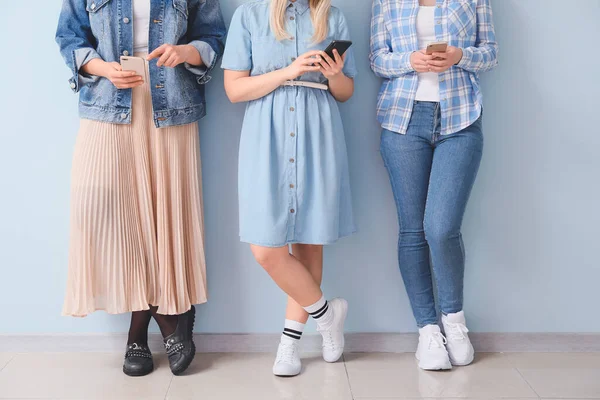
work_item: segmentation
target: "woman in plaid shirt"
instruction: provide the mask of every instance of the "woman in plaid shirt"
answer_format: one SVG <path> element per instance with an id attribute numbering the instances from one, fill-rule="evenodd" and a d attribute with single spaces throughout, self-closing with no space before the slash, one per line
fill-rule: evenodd
<path id="1" fill-rule="evenodd" d="M 420 334 L 417 356 L 421 368 L 429 370 L 449 369 L 454 365 L 466 365 L 472 362 L 475 353 L 468 337 L 463 309 L 464 247 L 460 230 L 464 213 L 479 167 L 483 147 L 482 124 L 482 96 L 478 74 L 496 67 L 498 47 L 496 42 L 490 0 L 373 0 L 370 62 L 374 73 L 384 79 L 378 98 L 377 114 L 383 129 L 380 150 L 389 175 L 396 202 L 400 227 L 398 254 L 400 267 Z M 432 42 L 448 42 L 446 52 L 426 55 L 425 48 Z M 438 303 L 442 313 L 443 334 L 438 324 L 431 269 L 436 282 Z"/>

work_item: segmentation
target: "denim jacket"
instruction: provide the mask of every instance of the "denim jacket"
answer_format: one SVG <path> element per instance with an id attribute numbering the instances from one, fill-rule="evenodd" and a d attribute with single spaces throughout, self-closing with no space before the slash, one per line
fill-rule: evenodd
<path id="1" fill-rule="evenodd" d="M 156 127 L 162 127 L 192 123 L 200 119 L 206 114 L 204 84 L 210 80 L 208 73 L 215 65 L 223 50 L 226 30 L 218 0 L 150 0 L 149 52 L 166 43 L 175 45 L 188 44 L 194 46 L 199 52 L 205 65 L 201 67 L 183 64 L 174 68 L 158 67 L 154 59 L 149 64 L 151 93 Z M 87 75 L 80 68 L 94 58 L 99 58 L 108 62 L 120 62 L 120 55 L 133 55 L 133 29 L 132 0 L 64 0 L 55 37 L 62 55 L 73 74 L 69 81 L 72 91 L 80 93 L 79 110 L 82 118 L 122 124 L 131 124 L 132 89 L 117 89 L 108 79 Z"/>

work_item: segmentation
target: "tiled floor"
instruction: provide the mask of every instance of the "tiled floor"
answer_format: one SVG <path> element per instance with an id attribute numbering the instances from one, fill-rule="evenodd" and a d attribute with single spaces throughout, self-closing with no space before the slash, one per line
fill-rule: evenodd
<path id="1" fill-rule="evenodd" d="M 0 399 L 22 399 L 27 398 L 50 399 L 140 399 L 273 400 L 392 400 L 425 398 L 434 399 L 454 399 L 458 398 L 520 400 L 535 398 L 552 399 L 600 399 L 600 354 L 480 354 L 473 365 L 455 369 L 450 372 L 425 372 L 417 369 L 413 354 L 373 354 L 357 353 L 345 355 L 344 363 L 326 364 L 316 355 L 304 357 L 304 372 L 297 378 L 276 378 L 270 373 L 274 355 L 253 353 L 241 354 L 198 354 L 186 376 L 172 377 L 164 355 L 155 356 L 156 369 L 151 375 L 141 378 L 128 378 L 121 371 L 122 355 L 113 353 L 34 353 L 14 354 L 0 353 Z"/>

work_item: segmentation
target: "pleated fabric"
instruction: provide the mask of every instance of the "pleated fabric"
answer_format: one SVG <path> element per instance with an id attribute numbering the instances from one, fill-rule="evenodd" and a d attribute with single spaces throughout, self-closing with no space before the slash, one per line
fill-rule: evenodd
<path id="1" fill-rule="evenodd" d="M 207 298 L 200 154 L 198 127 L 197 123 L 187 125 L 157 129 L 152 120 L 152 105 L 149 84 L 133 89 L 132 125 L 121 125 L 82 119 L 75 147 L 72 172 L 70 244 L 68 280 L 63 315 L 85 316 L 97 310 L 115 314 L 149 309 L 149 305 L 158 306 L 158 313 L 172 315 L 185 313 L 192 305 L 206 302 Z"/>

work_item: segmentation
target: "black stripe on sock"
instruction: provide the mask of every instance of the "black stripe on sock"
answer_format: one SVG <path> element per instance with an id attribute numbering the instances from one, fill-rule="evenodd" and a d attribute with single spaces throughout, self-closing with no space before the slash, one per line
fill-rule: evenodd
<path id="1" fill-rule="evenodd" d="M 284 328 L 284 332 L 287 332 L 301 336 L 303 332 L 295 330 L 288 328 Z"/>
<path id="2" fill-rule="evenodd" d="M 320 314 L 325 310 L 326 310 L 328 306 L 328 302 L 326 301 L 324 305 L 318 310 L 314 312 L 310 313 L 309 314 L 314 317 L 316 315 Z"/>
<path id="3" fill-rule="evenodd" d="M 283 334 L 284 335 L 285 335 L 291 338 L 298 340 L 300 340 L 301 336 L 297 336 L 290 333 L 284 331 Z"/>
<path id="4" fill-rule="evenodd" d="M 313 315 L 314 320 L 315 319 L 318 319 L 322 317 L 327 311 L 328 310 L 328 306 L 327 303 L 323 310 L 321 311 L 323 312 L 321 312 L 317 315 Z"/>

